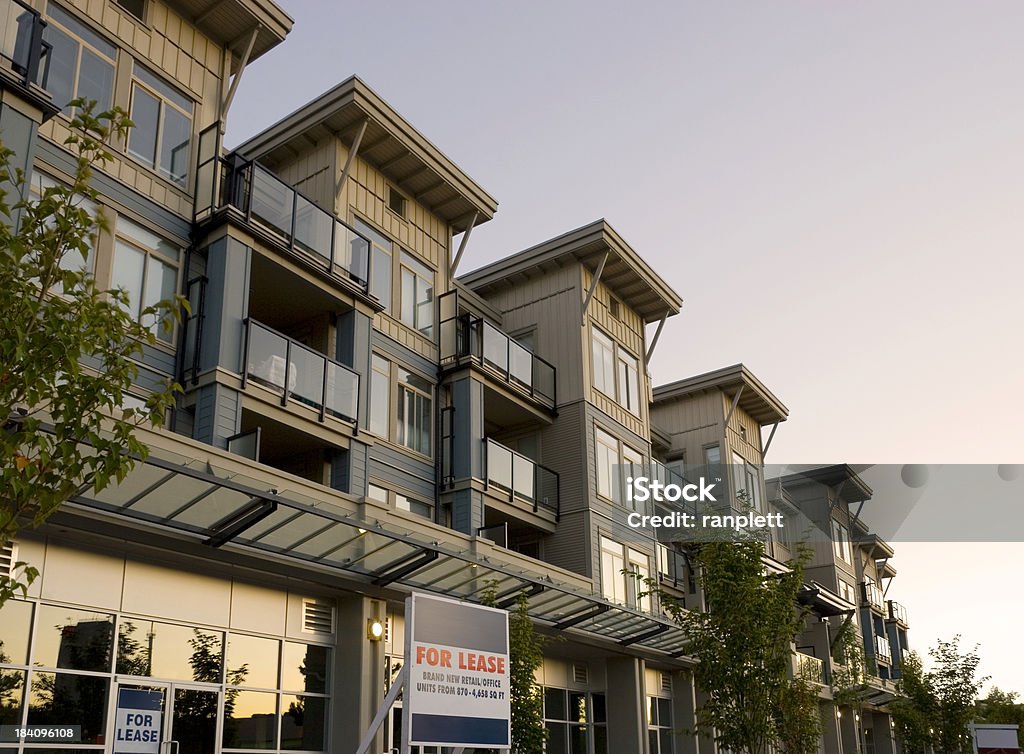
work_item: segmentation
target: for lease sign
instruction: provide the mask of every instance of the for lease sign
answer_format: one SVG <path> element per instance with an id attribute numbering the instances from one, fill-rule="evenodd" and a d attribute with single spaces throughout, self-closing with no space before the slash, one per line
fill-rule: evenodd
<path id="1" fill-rule="evenodd" d="M 427 595 L 414 594 L 406 600 L 406 665 L 408 673 L 404 702 L 410 724 L 407 728 L 410 745 L 506 748 L 510 747 L 510 699 L 508 643 L 508 615 L 505 611 Z"/>

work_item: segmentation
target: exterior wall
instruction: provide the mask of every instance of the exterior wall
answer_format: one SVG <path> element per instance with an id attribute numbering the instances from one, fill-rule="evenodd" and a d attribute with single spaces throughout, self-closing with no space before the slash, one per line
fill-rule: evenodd
<path id="1" fill-rule="evenodd" d="M 672 435 L 672 445 L 671 454 L 685 453 L 686 465 L 702 465 L 704 461 L 703 449 L 708 446 L 722 443 L 722 428 L 728 407 L 725 406 L 720 393 L 716 391 L 703 393 L 684 400 L 667 400 L 653 404 L 651 408 L 651 423 Z M 723 451 L 723 459 L 727 457 Z"/>
<path id="2" fill-rule="evenodd" d="M 120 48 L 114 86 L 114 104 L 130 111 L 132 60 L 137 61 L 175 86 L 196 102 L 192 122 L 193 136 L 218 118 L 226 58 L 225 50 L 213 42 L 173 9 L 158 0 L 148 0 L 147 24 L 142 24 L 113 3 L 102 0 L 65 0 L 62 7 Z M 186 180 L 184 189 L 162 178 L 152 170 L 115 149 L 115 160 L 105 171 L 120 184 L 131 188 L 181 217 L 192 217 L 191 180 Z M 40 135 L 56 144 L 62 144 L 69 133 L 66 117 L 59 115 L 41 127 Z"/>

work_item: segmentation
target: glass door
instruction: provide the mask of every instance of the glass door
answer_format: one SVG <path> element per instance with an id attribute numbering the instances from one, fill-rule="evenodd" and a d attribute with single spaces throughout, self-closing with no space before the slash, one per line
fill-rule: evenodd
<path id="1" fill-rule="evenodd" d="M 115 697 L 111 754 L 217 754 L 217 731 L 220 712 L 221 694 L 219 690 L 180 685 L 148 682 L 144 683 L 119 683 Z"/>

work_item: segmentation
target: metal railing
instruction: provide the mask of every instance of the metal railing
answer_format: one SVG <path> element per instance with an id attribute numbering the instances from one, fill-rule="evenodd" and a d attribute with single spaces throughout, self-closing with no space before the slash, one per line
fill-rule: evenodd
<path id="1" fill-rule="evenodd" d="M 875 652 L 876 658 L 887 661 L 891 661 L 891 651 L 890 644 L 887 638 L 879 635 L 875 635 L 874 640 Z"/>
<path id="2" fill-rule="evenodd" d="M 42 36 L 46 23 L 37 11 L 21 0 L 0 0 L 0 57 L 5 67 L 9 67 L 24 85 L 32 83 L 45 87 L 46 83 L 50 45 L 42 40 Z"/>
<path id="3" fill-rule="evenodd" d="M 896 601 L 888 600 L 888 617 L 901 623 L 904 625 L 908 625 L 907 613 L 905 607 Z"/>
<path id="4" fill-rule="evenodd" d="M 504 382 L 535 399 L 551 410 L 557 405 L 556 392 L 556 371 L 554 366 L 525 347 L 495 326 L 480 317 L 458 312 L 457 291 L 444 294 L 439 300 L 441 319 L 439 330 L 442 367 L 458 363 L 465 359 L 473 359 Z"/>
<path id="5" fill-rule="evenodd" d="M 537 463 L 525 456 L 487 437 L 484 441 L 485 459 L 485 479 L 489 487 L 494 487 L 509 495 L 512 500 L 516 499 L 532 504 L 535 513 L 540 508 L 544 508 L 554 513 L 557 521 L 560 514 L 559 491 L 559 478 L 558 473 Z"/>
<path id="6" fill-rule="evenodd" d="M 862 583 L 862 589 L 864 602 L 884 613 L 886 608 L 885 603 L 884 596 L 881 590 L 875 584 L 868 582 Z"/>
<path id="7" fill-rule="evenodd" d="M 807 681 L 819 684 L 826 684 L 824 662 L 820 659 L 814 656 L 798 651 L 796 654 L 796 673 L 797 677 Z"/>
<path id="8" fill-rule="evenodd" d="M 247 222 L 258 226 L 290 252 L 312 262 L 333 276 L 354 283 L 361 291 L 368 291 L 371 264 L 370 241 L 256 162 L 244 159 L 238 155 L 218 156 L 218 137 L 209 134 L 208 129 L 200 135 L 200 162 L 197 168 L 195 208 L 195 221 L 200 222 L 221 208 L 231 207 L 244 214 Z"/>
<path id="9" fill-rule="evenodd" d="M 248 319 L 243 322 L 246 330 L 243 378 L 243 390 L 248 382 L 253 382 L 281 394 L 282 406 L 294 401 L 319 410 L 321 422 L 328 415 L 355 422 L 358 418 L 359 374 L 348 367 L 254 320 Z"/>

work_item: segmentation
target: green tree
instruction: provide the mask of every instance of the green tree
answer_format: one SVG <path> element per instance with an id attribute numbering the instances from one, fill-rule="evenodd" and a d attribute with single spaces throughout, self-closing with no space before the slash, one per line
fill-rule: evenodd
<path id="1" fill-rule="evenodd" d="M 693 674 L 706 699 L 697 711 L 698 724 L 705 730 L 713 730 L 716 742 L 724 749 L 747 754 L 763 754 L 775 748 L 798 754 L 816 750 L 820 729 L 817 694 L 804 679 L 791 677 L 795 639 L 803 630 L 804 613 L 797 608 L 797 595 L 803 581 L 803 566 L 808 555 L 801 553 L 783 574 L 766 575 L 764 566 L 765 546 L 758 538 L 744 538 L 738 541 L 712 541 L 695 548 L 693 558 L 699 567 L 707 608 L 705 612 L 691 612 L 660 588 L 654 579 L 644 579 L 652 592 L 658 593 L 665 611 L 692 636 L 688 652 L 697 662 Z"/>
<path id="2" fill-rule="evenodd" d="M 838 708 L 847 707 L 854 712 L 855 719 L 863 719 L 865 711 L 865 692 L 867 688 L 867 674 L 874 671 L 873 660 L 866 659 L 860 635 L 852 618 L 844 622 L 835 639 L 833 657 L 835 661 L 832 674 L 833 704 Z M 859 726 L 861 738 L 861 750 L 866 749 L 863 726 Z"/>
<path id="3" fill-rule="evenodd" d="M 509 655 L 510 703 L 512 738 L 511 754 L 543 754 L 548 735 L 543 719 L 543 700 L 542 691 L 535 678 L 535 673 L 543 664 L 543 648 L 548 639 L 537 634 L 528 611 L 529 606 L 528 597 L 520 593 L 515 610 L 509 613 Z M 495 607 L 496 599 L 496 585 L 492 582 L 482 591 L 481 600 L 484 605 Z"/>
<path id="4" fill-rule="evenodd" d="M 1024 750 L 1024 704 L 1018 701 L 1018 693 L 1005 691 L 994 686 L 985 698 L 978 702 L 976 722 L 992 724 L 1014 724 L 1018 726 L 1018 747 Z"/>
<path id="5" fill-rule="evenodd" d="M 891 706 L 897 734 L 907 754 L 924 754 L 929 748 L 944 754 L 967 754 L 973 750 L 968 725 L 975 716 L 978 693 L 987 678 L 976 675 L 980 657 L 976 647 L 967 653 L 960 650 L 960 635 L 949 641 L 939 640 L 936 646 L 929 650 L 933 667 L 925 673 L 920 658 L 914 653 L 910 653 L 901 664 L 900 696 Z"/>
<path id="6" fill-rule="evenodd" d="M 13 541 L 22 527 L 37 527 L 82 488 L 98 492 L 112 482 L 121 481 L 147 449 L 134 433 L 141 424 L 161 425 L 179 387 L 169 381 L 149 398 L 142 409 L 125 408 L 125 395 L 137 376 L 136 361 L 145 345 L 156 342 L 155 328 L 175 317 L 183 300 L 163 302 L 144 311 L 140 322 L 128 310 L 124 291 L 102 291 L 86 268 L 93 241 L 105 222 L 103 214 L 93 215 L 86 208 L 99 197 L 89 183 L 94 169 L 114 159 L 107 145 L 112 136 L 124 140 L 132 121 L 118 107 L 95 116 L 89 103 L 75 101 L 77 115 L 64 145 L 77 157 L 72 183 L 45 188 L 38 197 L 32 198 L 23 171 L 12 167 L 13 151 L 0 146 L 0 334 L 0 544 Z M 19 563 L 14 577 L 0 573 L 0 606 L 17 592 L 23 594 L 38 572 L 26 563 Z"/>

